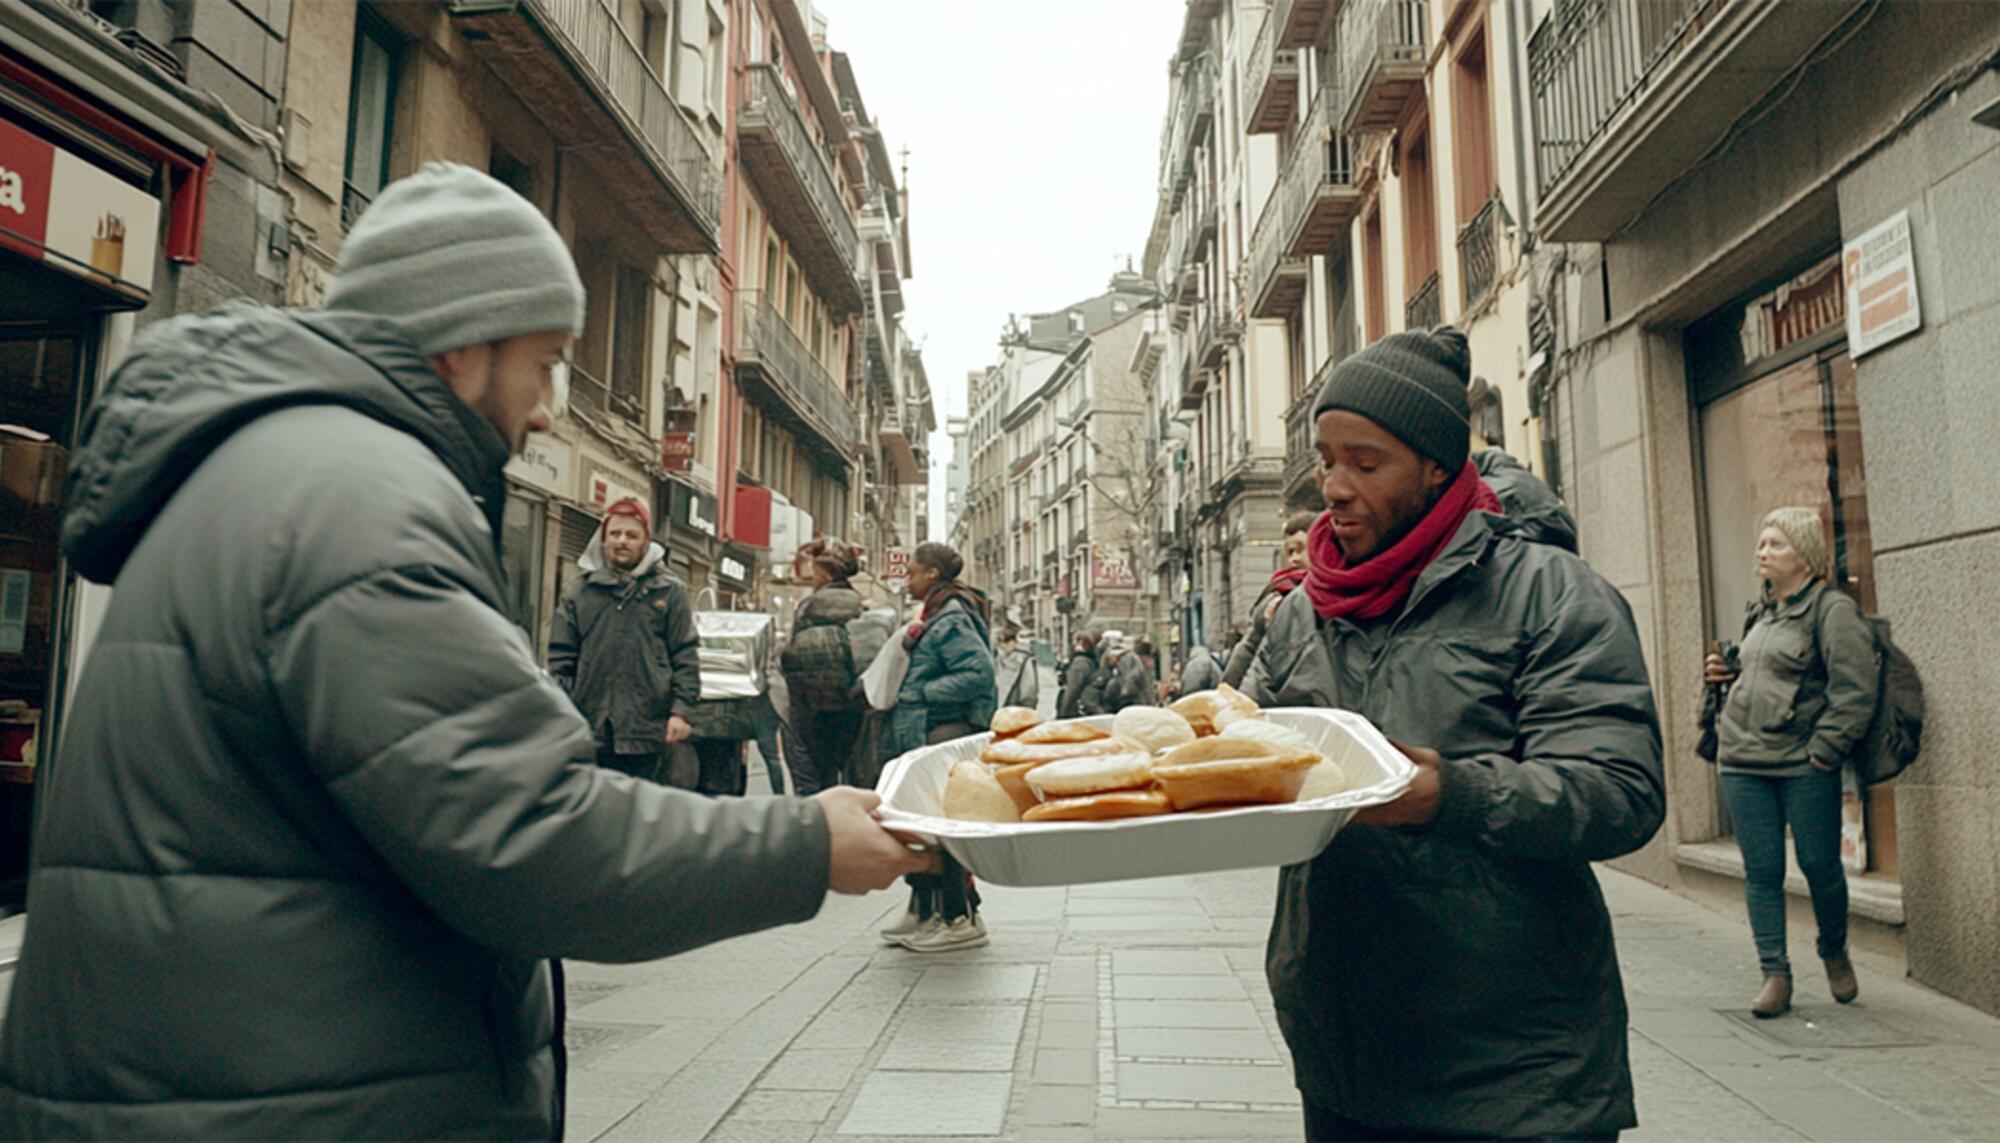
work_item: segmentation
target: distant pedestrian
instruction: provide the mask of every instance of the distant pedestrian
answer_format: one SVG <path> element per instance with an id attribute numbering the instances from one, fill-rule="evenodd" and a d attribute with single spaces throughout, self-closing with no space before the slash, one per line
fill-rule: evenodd
<path id="1" fill-rule="evenodd" d="M 1185 695 L 1213 689 L 1222 681 L 1222 667 L 1205 645 L 1196 644 L 1191 647 L 1181 673 L 1178 686 L 1178 694 Z"/>
<path id="2" fill-rule="evenodd" d="M 1117 669 L 1114 696 L 1108 702 L 1112 714 L 1133 705 L 1147 705 L 1156 701 L 1157 676 L 1153 661 L 1153 645 L 1147 639 L 1137 639 L 1129 650 L 1121 653 Z"/>
<path id="3" fill-rule="evenodd" d="M 859 572 L 858 552 L 837 538 L 819 537 L 800 548 L 794 573 L 813 588 L 795 610 L 791 635 L 782 654 L 792 725 L 803 747 L 792 753 L 792 779 L 797 791 L 808 794 L 840 784 L 852 770 L 866 705 L 854 688 L 868 663 L 854 661 L 849 626 L 864 613 L 864 602 L 849 580 Z"/>
<path id="4" fill-rule="evenodd" d="M 995 710 L 996 686 L 990 636 L 990 607 L 983 593 L 959 581 L 963 558 L 950 546 L 931 541 L 918 546 L 912 555 L 908 585 L 912 598 L 924 600 L 921 616 L 903 636 L 911 657 L 892 718 L 898 754 L 987 730 Z M 943 952 L 987 944 L 988 936 L 978 913 L 978 897 L 970 875 L 946 854 L 941 873 L 911 875 L 912 901 L 903 922 L 884 932 L 884 937 L 915 952 Z"/>
<path id="5" fill-rule="evenodd" d="M 1085 692 L 1098 667 L 1096 652 L 1097 636 L 1093 633 L 1085 632 L 1078 635 L 1073 643 L 1069 659 L 1064 669 L 1062 688 L 1057 707 L 1057 717 L 1064 719 L 1080 717 L 1084 714 L 1083 703 Z"/>
<path id="6" fill-rule="evenodd" d="M 1237 634 L 1222 673 L 1222 680 L 1233 686 L 1240 687 L 1266 635 L 1270 621 L 1282 599 L 1303 583 L 1307 573 L 1307 537 L 1319 514 L 1311 512 L 1295 512 L 1285 520 L 1281 565 L 1275 570 L 1251 609 L 1252 626 L 1246 635 L 1239 629 L 1231 628 Z"/>
<path id="7" fill-rule="evenodd" d="M 1114 637 L 1107 634 L 1100 637 L 1094 649 L 1095 665 L 1081 693 L 1079 707 L 1081 714 L 1091 716 L 1114 713 L 1119 656 L 1118 645 Z"/>
<path id="8" fill-rule="evenodd" d="M 598 734 L 598 764 L 653 782 L 667 782 L 669 750 L 689 752 L 690 720 L 701 695 L 698 640 L 686 588 L 665 569 L 666 549 L 653 540 L 649 515 L 642 504 L 630 498 L 613 503 L 577 564 L 583 575 L 566 591 L 553 618 L 548 659 L 550 671 Z"/>
<path id="9" fill-rule="evenodd" d="M 39 790 L 28 928 L 0 1037 L 0 1138 L 546 1138 L 562 1133 L 564 1066 L 558 956 L 638 963 L 815 915 L 828 891 L 864 893 L 926 864 L 872 819 L 874 794 L 840 789 L 813 799 L 707 800 L 599 767 L 597 730 L 542 668 L 509 612 L 500 552 L 508 457 L 549 424 L 554 378 L 585 318 L 584 292 L 562 237 L 533 206 L 487 174 L 435 163 L 385 189 L 347 234 L 322 310 L 277 310 L 240 303 L 147 326 L 89 411 L 77 441 L 62 537 L 70 567 L 114 588 L 76 693 L 54 781 Z"/>
<path id="10" fill-rule="evenodd" d="M 1643 846 L 1662 822 L 1665 801 L 1658 726 L 1639 637 L 1624 597 L 1571 552 L 1537 540 L 1508 517 L 1470 462 L 1469 355 L 1464 336 L 1449 328 L 1391 334 L 1338 364 L 1314 405 L 1315 444 L 1326 508 L 1308 534 L 1308 579 L 1279 603 L 1245 687 L 1263 705 L 1338 707 L 1367 716 L 1416 766 L 1416 780 L 1397 801 L 1361 811 L 1316 860 L 1283 871 L 1266 967 L 1313 1139 L 1610 1137 L 1635 1124 L 1625 1001 L 1609 916 L 1589 865 Z"/>
<path id="11" fill-rule="evenodd" d="M 996 655 L 996 669 L 999 705 L 1035 708 L 1039 701 L 1039 667 L 1030 651 L 1019 645 L 1019 628 L 1011 624 L 1001 628 Z"/>
<path id="12" fill-rule="evenodd" d="M 1858 983 L 1847 951 L 1848 891 L 1840 854 L 1843 762 L 1868 730 L 1877 699 L 1878 681 L 1874 639 L 1854 599 L 1830 586 L 1833 564 L 1817 510 L 1787 506 L 1766 515 L 1756 547 L 1756 571 L 1764 589 L 1740 648 L 1708 656 L 1704 682 L 1727 694 L 1714 724 L 1721 790 L 1744 862 L 1746 903 L 1764 982 L 1750 1009 L 1760 1019 L 1779 1016 L 1791 1006 L 1792 974 L 1787 952 L 1784 836 L 1789 828 L 1800 869 L 1806 878 L 1818 930 L 1818 949 L 1834 1000 L 1848 1004 L 1858 995 Z"/>

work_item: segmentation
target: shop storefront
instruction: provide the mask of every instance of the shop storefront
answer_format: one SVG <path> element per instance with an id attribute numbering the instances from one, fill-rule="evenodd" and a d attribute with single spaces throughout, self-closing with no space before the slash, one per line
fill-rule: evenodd
<path id="1" fill-rule="evenodd" d="M 200 183 L 185 176 L 203 164 L 130 127 L 52 82 L 0 55 L 0 912 L 22 907 L 35 787 L 44 780 L 59 737 L 64 696 L 82 652 L 81 588 L 62 559 L 58 544 L 64 476 L 84 409 L 132 328 L 131 313 L 149 304 L 166 228 L 166 255 L 187 263 L 199 253 Z M 183 184 L 173 207 L 163 200 L 179 179 Z"/>
<path id="2" fill-rule="evenodd" d="M 671 526 L 661 529 L 660 535 L 667 548 L 671 568 L 697 598 L 697 606 L 710 606 L 710 598 L 704 591 L 715 587 L 714 575 L 720 543 L 719 506 L 716 497 L 687 484 L 672 480 L 662 483 L 660 500 Z"/>

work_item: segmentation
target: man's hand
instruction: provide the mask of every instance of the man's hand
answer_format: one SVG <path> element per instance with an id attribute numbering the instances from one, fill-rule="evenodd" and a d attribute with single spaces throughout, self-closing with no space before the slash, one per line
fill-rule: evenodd
<path id="1" fill-rule="evenodd" d="M 664 738 L 667 744 L 672 745 L 687 741 L 691 736 L 691 726 L 685 719 L 678 715 L 672 715 L 667 721 Z"/>
<path id="2" fill-rule="evenodd" d="M 857 895 L 889 887 L 901 876 L 938 871 L 940 864 L 934 853 L 911 850 L 910 842 L 884 828 L 872 815 L 881 801 L 875 793 L 850 787 L 834 787 L 813 796 L 824 812 L 830 836 L 829 887 L 835 893 Z"/>
<path id="3" fill-rule="evenodd" d="M 1439 769 L 1443 757 L 1433 750 L 1408 746 L 1391 739 L 1391 744 L 1417 766 L 1417 776 L 1404 794 L 1391 803 L 1360 809 L 1353 819 L 1354 823 L 1385 828 L 1428 824 L 1436 818 L 1441 787 Z"/>
<path id="4" fill-rule="evenodd" d="M 1704 682 L 1709 685 L 1734 683 L 1739 673 L 1731 669 L 1722 655 L 1710 653 L 1705 660 Z"/>

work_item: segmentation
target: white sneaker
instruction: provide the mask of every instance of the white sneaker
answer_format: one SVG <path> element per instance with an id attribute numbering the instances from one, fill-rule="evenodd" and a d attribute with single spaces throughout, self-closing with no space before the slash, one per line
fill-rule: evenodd
<path id="1" fill-rule="evenodd" d="M 907 937 L 917 932 L 924 922 L 913 905 L 903 915 L 896 924 L 880 930 L 880 936 L 887 944 L 899 944 Z"/>
<path id="2" fill-rule="evenodd" d="M 941 917 L 935 917 L 926 922 L 915 932 L 902 938 L 897 942 L 910 951 L 921 953 L 939 953 L 979 947 L 991 942 L 984 925 L 977 916 L 968 915 L 946 924 Z"/>

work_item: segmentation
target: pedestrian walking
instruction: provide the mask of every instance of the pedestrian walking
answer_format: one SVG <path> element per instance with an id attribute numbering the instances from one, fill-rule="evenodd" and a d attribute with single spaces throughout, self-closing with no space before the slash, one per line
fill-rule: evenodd
<path id="1" fill-rule="evenodd" d="M 148 326 L 88 412 L 73 459 L 62 541 L 71 568 L 113 590 L 41 801 L 29 894 L 35 903 L 0 1036 L 0 1138 L 553 1138 L 561 1133 L 564 1065 L 556 956 L 640 962 L 815 915 L 827 893 L 877 890 L 926 863 L 871 819 L 872 793 L 716 803 L 596 766 L 598 737 L 510 619 L 499 550 L 509 455 L 548 424 L 554 377 L 584 319 L 584 293 L 567 249 L 545 217 L 497 180 L 458 165 L 433 164 L 385 189 L 347 235 L 322 311 L 282 311 L 241 303 Z"/>
<path id="2" fill-rule="evenodd" d="M 996 670 L 999 705 L 1035 708 L 1039 701 L 1039 670 L 1032 653 L 1019 644 L 1019 628 L 1011 624 L 1001 628 L 996 655 Z"/>
<path id="3" fill-rule="evenodd" d="M 665 567 L 666 549 L 653 539 L 649 514 L 639 500 L 628 498 L 612 503 L 577 564 L 583 575 L 565 591 L 551 623 L 548 670 L 597 733 L 598 764 L 653 782 L 668 782 L 670 752 L 692 756 L 690 720 L 701 697 L 699 642 L 686 589 Z"/>
<path id="4" fill-rule="evenodd" d="M 848 625 L 861 616 L 866 605 L 849 580 L 860 571 L 856 550 L 836 538 L 818 538 L 800 549 L 797 571 L 813 591 L 799 603 L 783 659 L 794 724 L 805 747 L 794 755 L 793 782 L 800 792 L 809 793 L 838 785 L 852 768 L 852 752 L 857 742 L 865 705 L 855 691 L 860 672 L 868 664 L 855 662 Z"/>
<path id="5" fill-rule="evenodd" d="M 984 594 L 957 579 L 963 567 L 962 557 L 948 545 L 928 541 L 912 553 L 909 580 L 910 597 L 924 600 L 921 616 L 903 636 L 911 658 L 891 717 L 897 753 L 986 731 L 995 711 L 995 668 L 990 642 L 990 607 Z M 985 945 L 989 938 L 978 912 L 979 898 L 969 873 L 942 852 L 942 872 L 911 875 L 912 900 L 902 922 L 883 932 L 885 938 L 915 952 L 942 952 Z"/>
<path id="6" fill-rule="evenodd" d="M 1195 643 L 1190 650 L 1180 676 L 1178 686 L 1179 693 L 1185 695 L 1213 689 L 1222 681 L 1222 667 L 1205 645 Z"/>
<path id="7" fill-rule="evenodd" d="M 1157 675 L 1153 662 L 1153 644 L 1142 638 L 1134 641 L 1132 647 L 1120 654 L 1117 666 L 1117 676 L 1112 697 L 1108 702 L 1111 714 L 1130 706 L 1151 704 L 1157 700 Z"/>
<path id="8" fill-rule="evenodd" d="M 1318 515 L 1312 512 L 1295 512 L 1285 520 L 1281 566 L 1275 570 L 1251 609 L 1252 626 L 1247 633 L 1238 632 L 1222 674 L 1222 680 L 1236 687 L 1240 687 L 1266 635 L 1271 618 L 1282 599 L 1303 583 L 1307 573 L 1307 537 Z"/>
<path id="9" fill-rule="evenodd" d="M 1847 951 L 1848 891 L 1840 856 L 1843 763 L 1868 730 L 1877 702 L 1878 679 L 1875 642 L 1853 598 L 1831 587 L 1832 562 L 1818 513 L 1811 508 L 1785 507 L 1765 515 L 1756 547 L 1756 572 L 1764 588 L 1740 647 L 1709 655 L 1704 678 L 1721 707 L 1710 704 L 1721 790 L 1744 862 L 1746 904 L 1764 983 L 1750 1009 L 1759 1018 L 1773 1018 L 1789 1010 L 1793 989 L 1786 934 L 1785 835 L 1789 827 L 1800 870 L 1806 878 L 1818 931 L 1818 948 L 1833 997 L 1844 1005 L 1858 996 L 1858 982 Z"/>
<path id="10" fill-rule="evenodd" d="M 1097 636 L 1089 631 L 1078 635 L 1073 644 L 1069 660 L 1064 669 L 1063 682 L 1057 708 L 1057 718 L 1066 719 L 1080 717 L 1085 713 L 1083 706 L 1084 695 L 1098 667 L 1096 652 Z"/>
<path id="11" fill-rule="evenodd" d="M 1609 1137 L 1635 1124 L 1624 999 L 1609 918 L 1589 864 L 1633 851 L 1653 836 L 1665 812 L 1658 726 L 1637 631 L 1623 597 L 1579 559 L 1517 527 L 1469 462 L 1469 356 L 1463 335 L 1448 328 L 1392 334 L 1340 363 L 1321 390 L 1313 412 L 1326 510 L 1308 534 L 1308 579 L 1279 604 L 1245 686 L 1261 704 L 1347 708 L 1370 718 L 1418 768 L 1413 785 L 1395 802 L 1361 811 L 1316 860 L 1284 870 L 1266 967 L 1313 1139 Z"/>
<path id="12" fill-rule="evenodd" d="M 1114 634 L 1107 632 L 1099 638 L 1095 650 L 1095 665 L 1079 699 L 1079 709 L 1083 715 L 1092 716 L 1113 713 L 1118 679 L 1118 645 Z"/>

